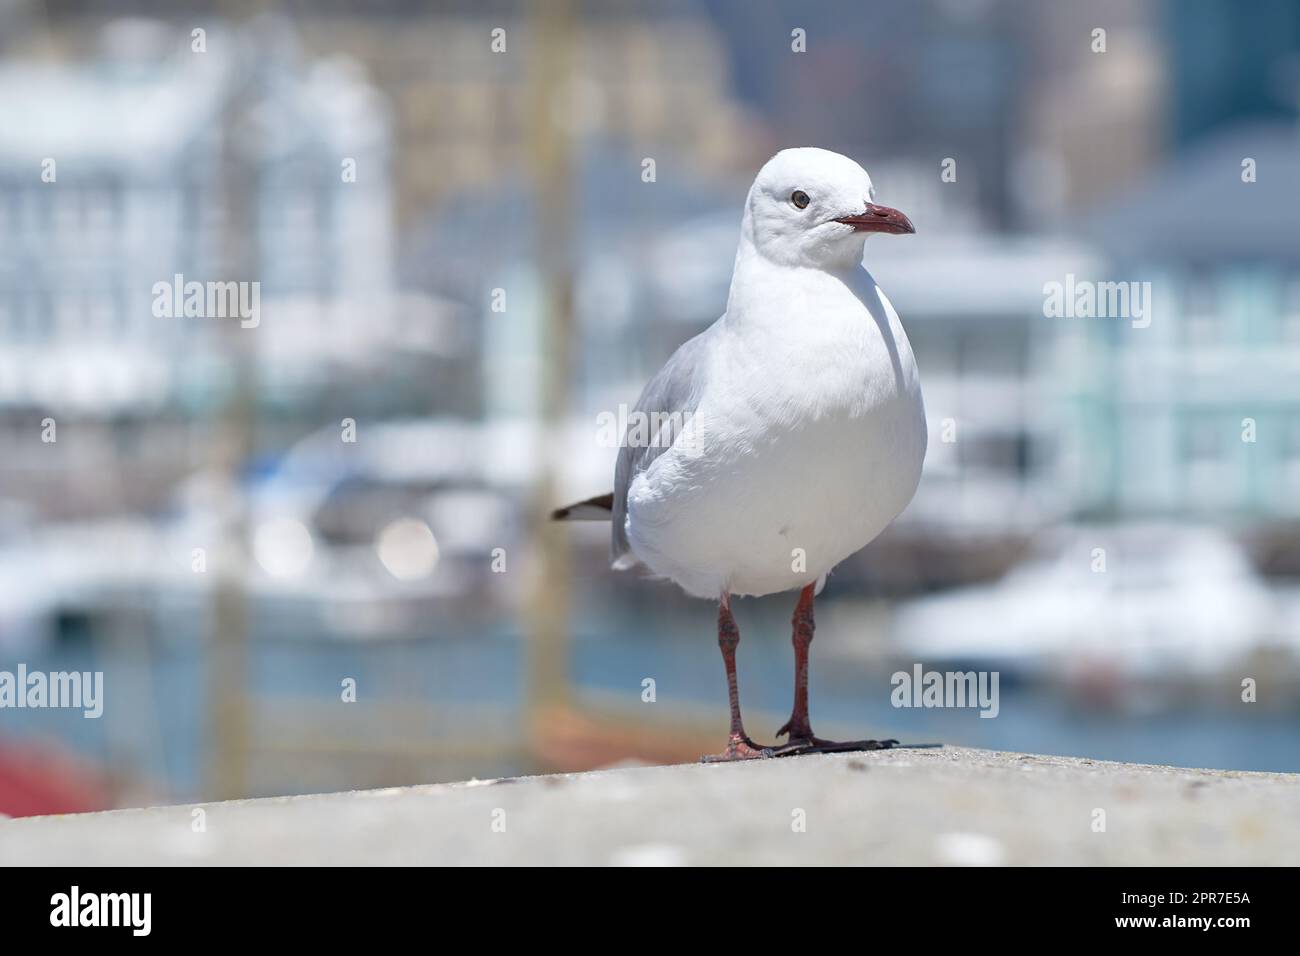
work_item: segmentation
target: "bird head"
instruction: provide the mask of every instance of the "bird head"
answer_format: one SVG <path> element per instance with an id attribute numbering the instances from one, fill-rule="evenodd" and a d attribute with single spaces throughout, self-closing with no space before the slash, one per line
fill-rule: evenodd
<path id="1" fill-rule="evenodd" d="M 760 170 L 748 194 L 742 231 L 761 256 L 782 265 L 828 269 L 860 265 L 865 241 L 870 233 L 908 234 L 916 232 L 908 217 L 898 210 L 873 203 L 875 190 L 867 170 L 850 158 L 828 150 L 808 147 L 786 149 L 776 154 Z"/>

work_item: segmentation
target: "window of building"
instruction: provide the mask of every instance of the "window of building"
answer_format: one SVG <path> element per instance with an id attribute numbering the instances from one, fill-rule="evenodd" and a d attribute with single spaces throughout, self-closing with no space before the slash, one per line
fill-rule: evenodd
<path id="1" fill-rule="evenodd" d="M 1189 280 L 1184 289 L 1182 317 L 1186 332 L 1185 341 L 1191 345 L 1211 345 L 1221 342 L 1224 332 L 1222 305 L 1217 285 L 1210 277 L 1199 275 Z"/>
<path id="2" fill-rule="evenodd" d="M 1282 340 L 1288 344 L 1300 346 L 1300 275 L 1291 275 L 1283 285 L 1281 307 L 1281 318 Z"/>
<path id="3" fill-rule="evenodd" d="M 1193 506 L 1222 507 L 1241 499 L 1245 490 L 1233 482 L 1237 475 L 1229 451 L 1229 441 L 1239 440 L 1239 430 L 1234 430 L 1232 422 L 1207 413 L 1194 413 L 1184 424 L 1182 447 L 1183 473 L 1188 504 Z"/>

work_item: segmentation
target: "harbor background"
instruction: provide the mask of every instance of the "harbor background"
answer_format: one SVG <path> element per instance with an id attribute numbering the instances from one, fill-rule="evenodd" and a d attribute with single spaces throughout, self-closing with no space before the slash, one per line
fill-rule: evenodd
<path id="1" fill-rule="evenodd" d="M 918 497 L 889 532 L 834 573 L 819 603 L 812 683 L 816 718 L 846 732 L 1007 750 L 1226 769 L 1300 772 L 1300 105 L 1300 12 L 1292 2 L 1257 2 L 1248 18 L 1228 2 L 913 2 L 796 4 L 690 0 L 662 4 L 393 2 L 347 5 L 49 2 L 0 3 L 0 669 L 104 671 L 105 716 L 87 721 L 78 710 L 0 710 L 0 813 L 21 814 L 447 781 L 479 776 L 683 760 L 719 745 L 726 718 L 711 606 L 607 567 L 607 527 L 547 527 L 550 506 L 608 490 L 616 450 L 601 440 L 600 418 L 628 404 L 674 348 L 722 312 L 745 192 L 758 166 L 779 147 L 816 144 L 855 156 L 919 234 L 868 243 L 867 264 L 901 314 L 920 364 L 932 440 Z M 789 596 L 741 602 L 740 684 L 754 734 L 766 739 L 789 707 Z M 890 675 L 924 668 L 999 671 L 1000 712 L 893 707 Z M 155 315 L 154 287 L 174 278 L 261 283 L 261 321 Z M 1078 281 L 1150 283 L 1149 320 L 1046 316 L 1045 285 Z"/>

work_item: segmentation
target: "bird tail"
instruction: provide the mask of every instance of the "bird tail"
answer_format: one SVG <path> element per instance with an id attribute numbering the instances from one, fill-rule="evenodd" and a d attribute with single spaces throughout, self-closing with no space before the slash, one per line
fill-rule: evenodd
<path id="1" fill-rule="evenodd" d="M 557 509 L 551 513 L 551 519 L 556 521 L 571 520 L 599 521 L 611 519 L 613 507 L 613 493 L 606 493 Z"/>

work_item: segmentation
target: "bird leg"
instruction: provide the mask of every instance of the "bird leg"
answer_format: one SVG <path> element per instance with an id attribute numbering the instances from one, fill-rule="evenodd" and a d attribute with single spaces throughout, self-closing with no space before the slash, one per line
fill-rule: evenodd
<path id="1" fill-rule="evenodd" d="M 802 588 L 792 619 L 792 644 L 794 649 L 795 665 L 794 699 L 791 717 L 776 733 L 777 738 L 788 734 L 792 743 L 798 740 L 809 739 L 813 737 L 808 712 L 808 676 L 807 672 L 809 648 L 814 635 L 815 625 L 813 608 L 815 583 Z"/>
<path id="2" fill-rule="evenodd" d="M 720 753 L 702 757 L 703 762 L 720 762 L 768 757 L 773 755 L 772 749 L 757 744 L 745 734 L 741 717 L 735 661 L 735 652 L 739 642 L 739 631 L 729 606 L 729 595 L 724 594 L 720 602 L 718 622 L 718 642 L 723 657 L 728 685 L 730 712 L 730 730 L 727 748 Z"/>
<path id="3" fill-rule="evenodd" d="M 887 749 L 897 744 L 896 740 L 831 741 L 813 735 L 808 712 L 808 668 L 809 648 L 813 638 L 815 627 L 813 606 L 816 586 L 814 582 L 802 589 L 792 619 L 792 641 L 795 659 L 794 702 L 790 719 L 777 731 L 776 736 L 790 735 L 788 742 L 774 751 L 775 756 L 815 753 Z"/>

